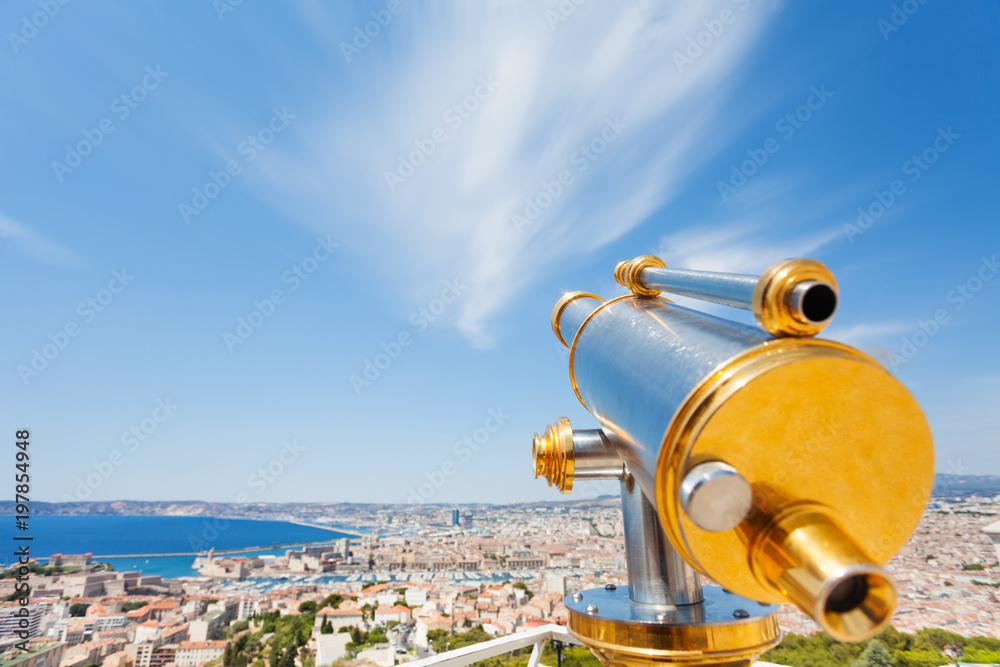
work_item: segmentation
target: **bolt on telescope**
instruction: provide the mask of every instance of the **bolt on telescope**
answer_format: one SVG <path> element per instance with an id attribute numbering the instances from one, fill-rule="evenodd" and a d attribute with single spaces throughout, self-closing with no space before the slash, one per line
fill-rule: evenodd
<path id="1" fill-rule="evenodd" d="M 633 293 L 607 301 L 585 291 L 566 294 L 554 307 L 551 326 L 569 350 L 570 381 L 577 396 L 601 428 L 580 432 L 561 419 L 533 442 L 534 472 L 567 493 L 581 479 L 620 479 L 625 517 L 629 594 L 585 590 L 580 601 L 569 600 L 570 629 L 606 663 L 744 664 L 780 640 L 770 603 L 794 603 L 837 640 L 858 641 L 875 635 L 887 625 L 896 603 L 895 586 L 882 566 L 903 546 L 922 515 L 933 479 L 933 449 L 929 428 L 918 404 L 904 387 L 873 359 L 846 345 L 811 337 L 828 324 L 837 307 L 837 283 L 827 267 L 808 259 L 779 262 L 757 277 L 667 269 L 658 258 L 646 256 L 617 265 L 614 276 Z M 659 297 L 660 290 L 752 310 L 759 328 L 680 306 Z M 732 593 L 700 585 L 701 572 Z"/>

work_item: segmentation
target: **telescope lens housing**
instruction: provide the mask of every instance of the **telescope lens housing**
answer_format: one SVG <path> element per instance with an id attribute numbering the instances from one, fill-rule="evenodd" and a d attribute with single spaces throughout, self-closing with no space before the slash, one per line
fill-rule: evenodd
<path id="1" fill-rule="evenodd" d="M 752 517 L 738 529 L 748 544 L 750 561 L 758 579 L 774 587 L 807 613 L 832 637 L 841 641 L 860 641 L 875 635 L 886 626 L 896 605 L 896 588 L 881 567 L 875 565 L 846 532 L 830 517 L 826 508 L 816 505 L 794 503 L 774 517 L 758 507 L 758 517 Z"/>

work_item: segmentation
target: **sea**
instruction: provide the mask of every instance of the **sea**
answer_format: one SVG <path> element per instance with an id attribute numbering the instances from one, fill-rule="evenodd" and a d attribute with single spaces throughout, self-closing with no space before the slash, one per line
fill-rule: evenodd
<path id="1" fill-rule="evenodd" d="M 232 556 L 283 554 L 288 548 L 273 548 L 273 545 L 313 542 L 318 544 L 329 543 L 351 535 L 342 532 L 278 521 L 199 517 L 94 515 L 40 515 L 30 517 L 27 530 L 17 530 L 14 516 L 0 516 L 0 525 L 4 525 L 0 539 L 0 562 L 8 566 L 18 560 L 14 552 L 27 542 L 33 557 L 43 560 L 55 553 L 72 554 L 93 553 L 100 561 L 110 563 L 116 571 L 140 570 L 146 575 L 157 575 L 167 578 L 200 576 L 192 567 L 195 556 L 156 556 L 148 554 L 164 554 L 237 549 L 245 550 Z M 13 540 L 15 536 L 33 538 L 29 540 Z"/>

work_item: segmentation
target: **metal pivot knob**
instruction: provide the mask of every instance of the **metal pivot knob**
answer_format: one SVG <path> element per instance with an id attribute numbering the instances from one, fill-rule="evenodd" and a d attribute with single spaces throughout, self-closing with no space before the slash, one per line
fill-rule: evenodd
<path id="1" fill-rule="evenodd" d="M 625 474 L 624 464 L 614 448 L 600 429 L 582 430 L 573 430 L 568 419 L 563 417 L 545 429 L 544 435 L 535 434 L 532 445 L 533 465 L 536 478 L 544 477 L 551 486 L 555 486 L 564 494 L 570 493 L 575 481 L 622 479 Z"/>
<path id="2" fill-rule="evenodd" d="M 752 490 L 748 482 L 735 468 L 721 461 L 711 461 L 696 465 L 687 472 L 681 485 L 680 492 L 681 505 L 691 521 L 701 529 L 711 532 L 720 532 L 731 529 L 740 524 L 747 515 L 752 505 Z"/>

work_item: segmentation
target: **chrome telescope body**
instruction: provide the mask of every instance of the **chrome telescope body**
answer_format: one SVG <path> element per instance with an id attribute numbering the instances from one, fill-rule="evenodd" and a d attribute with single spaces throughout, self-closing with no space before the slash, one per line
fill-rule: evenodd
<path id="1" fill-rule="evenodd" d="M 794 603 L 837 640 L 857 641 L 876 635 L 889 621 L 896 602 L 895 586 L 882 567 L 905 543 L 922 515 L 934 478 L 931 434 L 920 408 L 907 390 L 873 359 L 846 345 L 810 337 L 827 323 L 836 308 L 836 283 L 826 266 L 805 259 L 777 263 L 758 278 L 668 269 L 656 258 L 641 257 L 618 265 L 614 275 L 633 292 L 606 302 L 594 294 L 575 292 L 562 297 L 551 314 L 554 333 L 569 349 L 570 380 L 576 395 L 600 426 L 600 431 L 574 431 L 564 418 L 533 442 L 535 473 L 568 493 L 575 479 L 616 478 L 621 481 L 629 582 L 628 597 L 589 612 L 608 591 L 584 592 L 580 601 L 569 600 L 570 629 L 607 664 L 745 664 L 780 640 L 770 603 Z M 741 307 L 754 309 L 760 328 L 673 304 L 657 295 L 660 289 Z M 700 585 L 700 575 L 705 575 L 743 602 L 734 618 L 719 619 L 718 588 Z M 812 308 L 810 294 L 827 305 L 822 313 Z M 690 650 L 699 640 L 717 649 Z M 689 649 L 676 645 L 680 632 Z"/>

